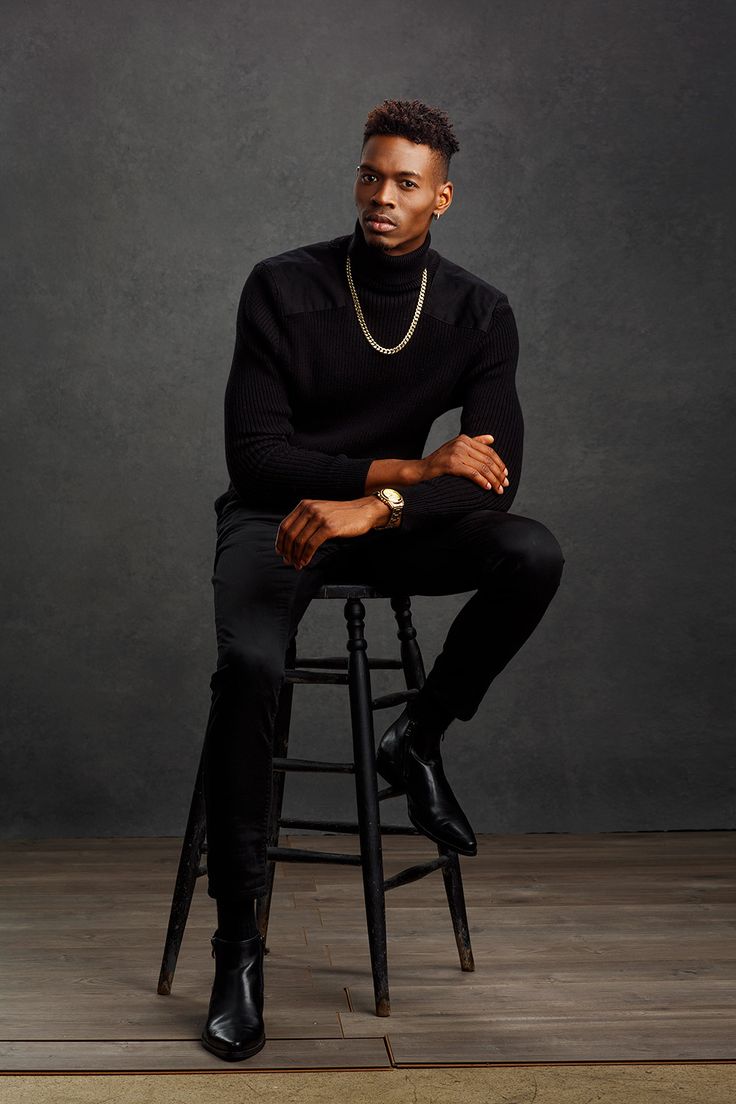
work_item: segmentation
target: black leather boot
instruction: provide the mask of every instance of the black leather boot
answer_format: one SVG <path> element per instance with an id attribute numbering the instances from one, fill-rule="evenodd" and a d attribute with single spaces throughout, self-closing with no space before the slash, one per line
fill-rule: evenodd
<path id="1" fill-rule="evenodd" d="M 476 855 L 477 843 L 473 830 L 453 793 L 445 775 L 439 750 L 431 759 L 426 761 L 418 756 L 411 744 L 411 735 L 420 725 L 410 718 L 406 707 L 402 713 L 385 732 L 378 746 L 376 758 L 376 769 L 388 783 L 406 793 L 408 817 L 414 826 L 434 842 L 466 855 Z"/>
<path id="2" fill-rule="evenodd" d="M 208 1051 L 227 1061 L 239 1061 L 250 1057 L 262 1049 L 266 1041 L 263 1019 L 264 986 L 263 971 L 263 941 L 260 933 L 241 941 L 223 940 L 218 935 L 219 928 L 211 939 L 212 953 L 216 963 L 215 974 L 206 1025 L 201 1035 L 201 1043 Z"/>

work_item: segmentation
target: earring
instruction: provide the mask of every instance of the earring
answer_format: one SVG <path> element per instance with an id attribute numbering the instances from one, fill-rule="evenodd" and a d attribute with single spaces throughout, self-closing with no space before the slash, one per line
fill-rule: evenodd
<path id="1" fill-rule="evenodd" d="M 436 211 L 434 213 L 434 217 L 437 221 L 440 217 L 440 213 Z"/>

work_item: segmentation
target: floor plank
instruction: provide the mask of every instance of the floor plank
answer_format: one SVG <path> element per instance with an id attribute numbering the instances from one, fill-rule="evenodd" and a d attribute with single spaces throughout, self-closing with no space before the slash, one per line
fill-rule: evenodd
<path id="1" fill-rule="evenodd" d="M 184 1040 L 66 1042 L 46 1042 L 0 1043 L 0 1068 L 6 1071 L 38 1072 L 43 1070 L 58 1071 L 78 1071 L 213 1070 L 221 1071 L 225 1063 L 205 1050 L 195 1037 Z M 270 1038 L 263 1049 L 247 1061 L 248 1070 L 389 1068 L 391 1064 L 382 1039 L 289 1039 Z"/>

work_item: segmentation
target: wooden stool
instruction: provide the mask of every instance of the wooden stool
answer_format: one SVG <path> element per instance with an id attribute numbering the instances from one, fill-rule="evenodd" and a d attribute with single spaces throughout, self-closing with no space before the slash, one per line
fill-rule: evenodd
<path id="1" fill-rule="evenodd" d="M 404 792 L 390 786 L 379 791 L 375 762 L 373 710 L 395 707 L 417 694 L 425 679 L 424 667 L 412 620 L 410 596 L 387 593 L 364 585 L 337 584 L 323 586 L 314 597 L 344 600 L 344 614 L 347 624 L 347 657 L 296 658 L 296 637 L 292 638 L 286 652 L 286 669 L 274 729 L 273 785 L 267 844 L 267 892 L 256 901 L 256 918 L 261 935 L 266 941 L 276 861 L 351 864 L 362 867 L 365 909 L 377 1016 L 390 1016 L 386 937 L 385 892 L 441 869 L 462 971 L 474 971 L 474 967 L 458 853 L 439 845 L 437 858 L 406 868 L 384 880 L 381 833 L 419 835 L 413 827 L 380 824 L 379 802 Z M 347 684 L 349 689 L 353 750 L 352 762 L 326 762 L 286 757 L 294 683 Z M 162 995 L 169 995 L 197 878 L 207 873 L 200 860 L 206 851 L 206 830 L 203 785 L 203 759 L 201 755 L 178 867 L 157 992 Z M 292 771 L 355 774 L 357 823 L 281 817 L 285 774 Z M 389 598 L 397 623 L 401 659 L 369 659 L 364 631 L 365 609 L 362 599 Z M 278 846 L 281 827 L 358 834 L 360 846 L 357 855 Z M 372 698 L 370 669 L 402 669 L 407 689 Z"/>

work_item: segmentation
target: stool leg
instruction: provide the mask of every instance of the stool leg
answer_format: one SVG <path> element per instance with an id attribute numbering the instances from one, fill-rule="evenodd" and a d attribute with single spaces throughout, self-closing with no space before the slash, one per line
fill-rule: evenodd
<path id="1" fill-rule="evenodd" d="M 426 678 L 422 657 L 417 638 L 416 630 L 413 624 L 411 610 L 411 598 L 407 595 L 396 595 L 391 597 L 391 604 L 398 628 L 397 634 L 400 642 L 400 657 L 403 663 L 406 686 L 411 689 L 420 688 L 424 683 Z"/>
<path id="2" fill-rule="evenodd" d="M 183 842 L 179 861 L 157 990 L 159 995 L 170 995 L 176 965 L 198 875 L 206 828 L 203 782 L 204 748 L 201 754 Z"/>
<path id="3" fill-rule="evenodd" d="M 438 846 L 438 852 L 449 857 L 448 863 L 442 867 L 442 875 L 450 912 L 462 971 L 473 972 L 475 968 L 469 930 L 459 858 L 457 852 Z"/>
<path id="4" fill-rule="evenodd" d="M 281 689 L 273 736 L 273 753 L 275 757 L 287 757 L 294 684 L 285 680 Z M 272 789 L 267 836 L 269 846 L 278 846 L 284 793 L 285 773 L 281 771 L 274 771 L 272 777 Z M 272 860 L 268 860 L 266 874 L 266 892 L 256 900 L 256 922 L 264 943 L 264 953 L 269 953 L 269 948 L 265 944 L 267 935 L 276 863 Z M 293 669 L 296 661 L 296 639 L 294 636 L 286 649 L 285 664 L 287 669 Z"/>
<path id="5" fill-rule="evenodd" d="M 448 864 L 442 867 L 442 874 L 462 971 L 471 972 L 475 970 L 458 853 L 438 845 L 438 854 L 448 856 Z M 424 666 L 411 613 L 411 599 L 407 594 L 390 598 L 398 628 L 398 635 L 401 645 L 400 651 L 407 688 L 420 688 L 425 682 Z"/>
<path id="6" fill-rule="evenodd" d="M 371 695 L 370 673 L 364 634 L 364 603 L 358 598 L 347 598 L 344 609 L 348 630 L 348 675 L 355 769 L 356 797 L 367 927 L 373 979 L 376 1016 L 390 1016 L 384 881 Z"/>

